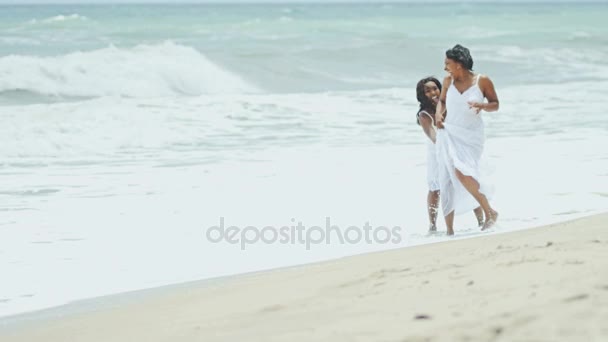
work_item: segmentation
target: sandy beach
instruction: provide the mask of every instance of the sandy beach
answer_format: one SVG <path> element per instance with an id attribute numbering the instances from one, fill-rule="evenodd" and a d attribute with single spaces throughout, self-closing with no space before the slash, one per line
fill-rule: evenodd
<path id="1" fill-rule="evenodd" d="M 210 283 L 197 283 L 130 299 L 119 305 L 103 305 L 103 298 L 86 310 L 55 309 L 43 319 L 5 321 L 0 331 L 1 341 L 337 341 L 605 341 L 608 337 L 608 260 L 608 213 L 533 229 L 344 258 L 335 261 L 247 275 Z"/>

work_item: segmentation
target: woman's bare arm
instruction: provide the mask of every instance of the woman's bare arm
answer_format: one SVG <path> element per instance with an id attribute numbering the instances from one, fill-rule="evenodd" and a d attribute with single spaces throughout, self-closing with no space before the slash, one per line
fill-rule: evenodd
<path id="1" fill-rule="evenodd" d="M 435 116 L 435 120 L 437 128 L 442 129 L 443 127 L 444 115 L 446 111 L 446 107 L 445 106 L 447 90 L 450 85 L 452 80 L 450 76 L 446 76 L 443 81 L 443 85 L 438 104 L 437 104 Z"/>
<path id="2" fill-rule="evenodd" d="M 493 83 L 489 77 L 482 75 L 479 80 L 479 87 L 487 101 L 487 103 L 481 102 L 482 103 L 473 102 L 469 103 L 470 107 L 476 109 L 478 113 L 481 109 L 487 112 L 493 112 L 499 110 L 499 101 Z"/>

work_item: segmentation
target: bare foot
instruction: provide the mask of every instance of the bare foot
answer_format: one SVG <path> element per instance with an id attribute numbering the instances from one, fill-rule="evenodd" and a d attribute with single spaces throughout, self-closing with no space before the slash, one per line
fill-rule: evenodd
<path id="1" fill-rule="evenodd" d="M 495 224 L 497 220 L 499 215 L 497 211 L 493 210 L 492 209 L 490 217 L 488 218 L 487 219 L 483 226 L 481 230 L 483 231 L 484 230 L 490 229 Z"/>
<path id="2" fill-rule="evenodd" d="M 437 228 L 436 225 L 432 224 L 429 227 L 428 233 L 429 231 L 429 233 L 433 233 L 437 232 Z"/>
<path id="3" fill-rule="evenodd" d="M 483 211 L 481 207 L 478 207 L 474 209 L 474 213 L 476 217 L 478 223 L 478 227 L 481 228 L 484 224 L 484 215 Z"/>
<path id="4" fill-rule="evenodd" d="M 454 230 L 449 228 L 447 230 L 447 235 L 449 236 L 453 236 L 454 234 Z"/>

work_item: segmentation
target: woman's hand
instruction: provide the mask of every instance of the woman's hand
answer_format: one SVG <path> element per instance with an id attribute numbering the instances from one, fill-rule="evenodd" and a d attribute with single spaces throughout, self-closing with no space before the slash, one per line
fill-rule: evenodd
<path id="1" fill-rule="evenodd" d="M 435 115 L 435 121 L 437 128 L 442 129 L 444 128 L 443 121 L 444 121 L 444 117 L 442 112 L 438 111 L 437 111 Z"/>
<path id="2" fill-rule="evenodd" d="M 485 107 L 485 103 L 470 101 L 468 101 L 469 108 L 475 111 L 476 114 L 480 114 L 478 113 Z"/>

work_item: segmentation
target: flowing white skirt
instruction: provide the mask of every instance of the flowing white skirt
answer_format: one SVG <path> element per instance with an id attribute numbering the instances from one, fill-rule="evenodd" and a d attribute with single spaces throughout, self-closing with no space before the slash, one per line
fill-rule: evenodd
<path id="1" fill-rule="evenodd" d="M 439 164 L 435 144 L 427 138 L 427 183 L 429 191 L 436 191 L 440 190 L 439 179 Z"/>
<path id="2" fill-rule="evenodd" d="M 471 128 L 465 128 L 444 122 L 444 129 L 438 129 L 437 136 L 436 150 L 438 162 L 438 180 L 441 193 L 441 205 L 443 213 L 447 215 L 453 211 L 458 215 L 473 210 L 480 205 L 466 189 L 457 177 L 455 172 L 457 168 L 463 175 L 472 176 L 480 185 L 480 190 L 489 200 L 494 190 L 482 180 L 481 161 L 485 139 L 483 123 L 479 120 L 479 125 L 475 125 Z"/>

